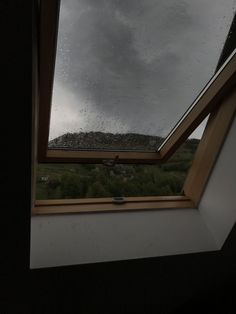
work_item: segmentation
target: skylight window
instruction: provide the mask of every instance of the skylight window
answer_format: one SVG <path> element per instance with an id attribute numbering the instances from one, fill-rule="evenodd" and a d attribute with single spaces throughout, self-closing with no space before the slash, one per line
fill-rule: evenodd
<path id="1" fill-rule="evenodd" d="M 37 144 L 35 169 L 38 167 L 36 199 L 33 212 L 38 214 L 132 210 L 197 207 L 218 153 L 235 114 L 235 81 L 236 77 L 235 20 L 231 23 L 234 13 L 233 1 L 155 1 L 128 1 L 62 0 L 61 5 L 59 0 L 41 0 L 39 5 L 40 19 L 35 16 L 34 77 L 33 92 L 35 139 Z M 197 137 L 198 146 L 192 162 L 193 151 L 180 154 L 182 147 L 189 147 L 187 138 Z M 178 186 L 170 181 L 160 181 L 166 177 L 164 172 L 178 173 Z M 105 181 L 98 194 L 96 184 L 96 170 Z M 149 189 L 145 184 L 136 189 L 136 185 L 145 173 Z M 69 185 L 65 188 L 64 174 L 74 177 L 66 181 Z M 184 162 L 181 172 L 176 162 L 181 163 L 181 157 Z M 82 184 L 82 176 L 88 185 Z M 207 124 L 203 121 L 209 116 Z"/>
<path id="2" fill-rule="evenodd" d="M 49 149 L 112 151 L 140 151 L 155 152 L 203 88 L 213 75 L 231 24 L 234 12 L 234 0 L 199 1 L 149 0 L 132 1 L 106 0 L 102 1 L 62 0 L 60 10 L 55 69 L 53 86 L 49 138 Z"/>

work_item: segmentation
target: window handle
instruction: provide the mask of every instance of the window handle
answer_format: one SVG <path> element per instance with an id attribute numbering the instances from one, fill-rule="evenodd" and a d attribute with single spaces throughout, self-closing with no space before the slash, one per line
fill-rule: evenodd
<path id="1" fill-rule="evenodd" d="M 112 202 L 116 204 L 122 204 L 126 203 L 126 201 L 124 197 L 113 197 L 113 198 Z"/>
<path id="2" fill-rule="evenodd" d="M 119 155 L 118 155 L 113 159 L 104 159 L 103 162 L 104 165 L 110 167 L 114 167 L 117 162 L 119 158 Z"/>

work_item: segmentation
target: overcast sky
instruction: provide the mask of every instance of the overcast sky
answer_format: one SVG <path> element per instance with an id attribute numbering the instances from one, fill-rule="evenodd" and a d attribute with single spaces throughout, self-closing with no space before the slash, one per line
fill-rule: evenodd
<path id="1" fill-rule="evenodd" d="M 61 5 L 57 53 L 51 116 L 50 139 L 68 132 L 78 132 L 97 131 L 117 133 L 129 132 L 162 136 L 166 136 L 183 114 L 213 74 L 226 38 L 235 10 L 235 0 L 75 0 L 61 0 Z M 194 135 L 199 137 L 201 130 Z"/>

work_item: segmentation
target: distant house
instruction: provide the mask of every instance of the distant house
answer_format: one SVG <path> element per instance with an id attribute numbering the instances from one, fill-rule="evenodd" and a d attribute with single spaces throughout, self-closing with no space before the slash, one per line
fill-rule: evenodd
<path id="1" fill-rule="evenodd" d="M 47 182 L 49 180 L 49 176 L 41 176 L 40 179 L 41 182 Z"/>

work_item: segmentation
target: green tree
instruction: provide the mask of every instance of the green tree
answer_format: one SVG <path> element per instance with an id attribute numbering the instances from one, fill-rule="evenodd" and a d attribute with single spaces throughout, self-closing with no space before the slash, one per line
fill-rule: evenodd
<path id="1" fill-rule="evenodd" d="M 91 198 L 95 197 L 93 198 L 100 197 L 109 197 L 110 195 L 108 191 L 104 188 L 100 182 L 95 182 L 90 186 L 89 187 L 87 191 L 86 196 L 86 197 L 90 198 L 91 196 Z"/>

